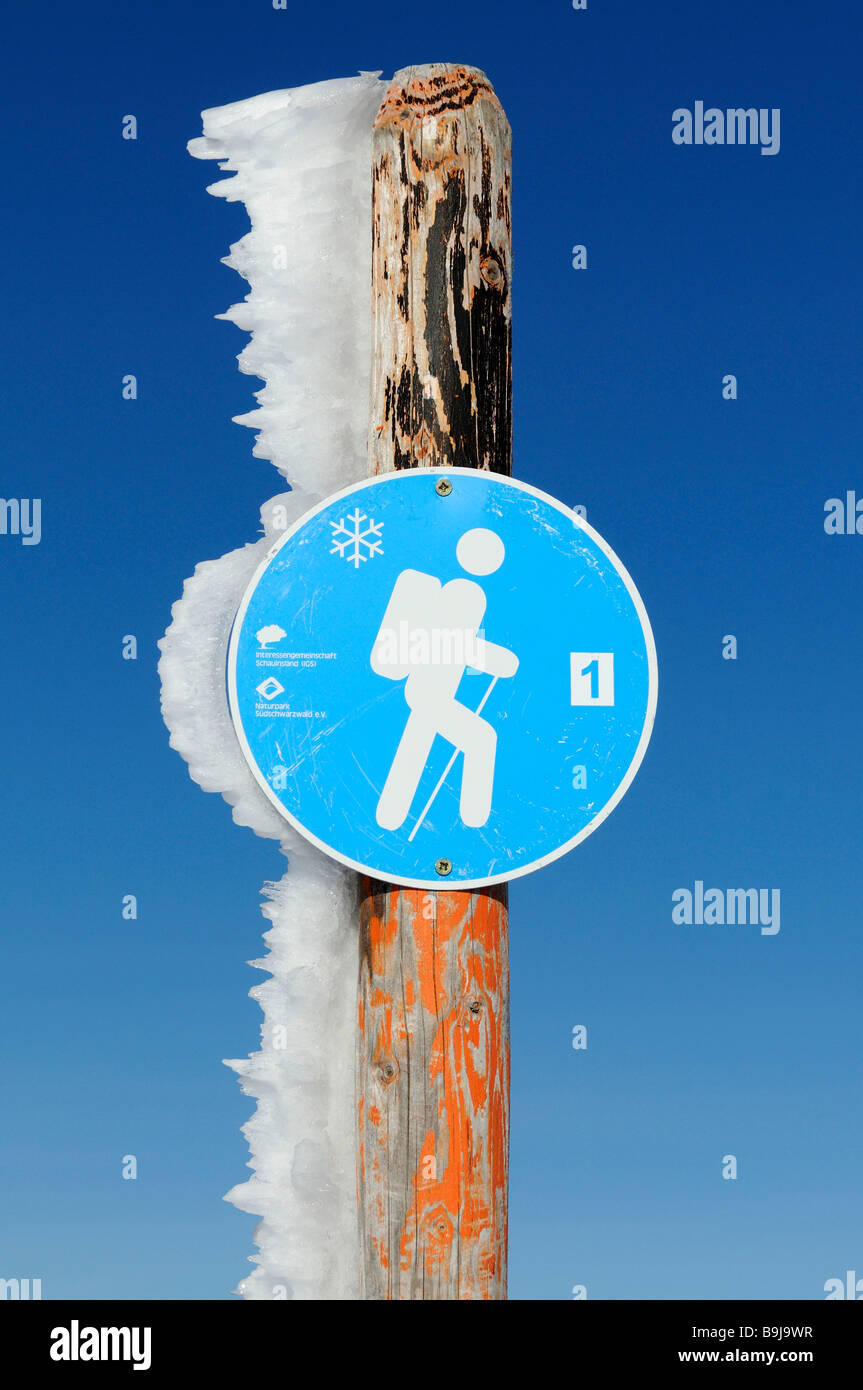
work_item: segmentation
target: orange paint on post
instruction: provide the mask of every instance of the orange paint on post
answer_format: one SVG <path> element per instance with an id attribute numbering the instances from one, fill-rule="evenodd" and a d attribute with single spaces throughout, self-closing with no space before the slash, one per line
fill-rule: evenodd
<path id="1" fill-rule="evenodd" d="M 362 1141 L 377 1148 L 372 1180 L 386 1188 L 371 1205 L 383 1224 L 365 1234 L 378 1258 L 377 1291 L 366 1291 L 370 1297 L 500 1299 L 505 1288 L 509 1062 L 506 904 L 504 891 L 437 893 L 431 915 L 417 910 L 421 894 L 376 886 L 364 903 L 362 990 L 366 1023 L 362 1052 L 369 1065 L 360 1071 L 366 1094 L 374 1092 Z M 392 1082 L 406 1071 L 409 1085 L 396 1088 Z M 384 972 L 374 977 L 367 968 L 372 961 Z"/>

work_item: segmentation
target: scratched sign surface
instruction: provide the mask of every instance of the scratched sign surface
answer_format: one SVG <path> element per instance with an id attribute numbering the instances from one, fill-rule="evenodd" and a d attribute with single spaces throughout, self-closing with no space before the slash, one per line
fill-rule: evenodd
<path id="1" fill-rule="evenodd" d="M 480 887 L 523 875 L 562 855 L 595 829 L 623 795 L 641 762 L 652 728 L 657 684 L 655 649 L 648 619 L 632 580 L 606 543 L 571 509 L 521 482 L 471 469 L 423 469 L 384 474 L 340 493 L 306 514 L 270 552 L 246 592 L 231 634 L 228 676 L 232 718 L 246 758 L 267 796 L 302 834 L 333 858 L 382 879 L 413 887 Z"/>

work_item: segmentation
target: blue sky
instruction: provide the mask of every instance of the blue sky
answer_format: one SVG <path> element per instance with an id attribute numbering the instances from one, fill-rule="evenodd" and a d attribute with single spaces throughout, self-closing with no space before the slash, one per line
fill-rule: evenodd
<path id="1" fill-rule="evenodd" d="M 258 887 L 282 872 L 278 848 L 233 825 L 225 802 L 193 786 L 160 721 L 155 645 L 193 565 L 250 540 L 278 478 L 230 416 L 250 410 L 255 382 L 235 369 L 245 334 L 212 319 L 245 291 L 219 259 L 248 224 L 242 208 L 205 195 L 214 171 L 186 155 L 203 109 L 276 88 L 438 59 L 475 63 L 490 75 L 513 126 L 515 474 L 586 511 L 631 572 L 653 622 L 661 692 L 655 735 L 634 785 L 607 822 L 567 858 L 512 886 L 511 1297 L 566 1300 L 577 1283 L 593 1298 L 822 1298 L 825 1279 L 863 1268 L 861 1165 L 859 749 L 863 537 L 824 534 L 824 501 L 854 488 L 861 496 L 859 64 L 861 18 L 855 7 L 733 0 L 714 13 L 688 3 L 497 4 L 441 0 L 432 11 L 393 4 L 308 6 L 179 1 L 171 6 L 19 6 L 7 19 L 3 297 L 7 320 L 2 495 L 44 499 L 41 545 L 0 534 L 3 610 L 2 867 L 0 1277 L 42 1277 L 45 1297 L 225 1298 L 245 1271 L 254 1221 L 219 1200 L 245 1173 L 247 1100 L 219 1059 L 255 1048 L 260 1018 L 245 961 L 259 952 Z M 781 151 L 673 144 L 671 111 L 695 104 L 781 109 Z M 779 888 L 782 930 L 673 924 L 671 894 L 701 879 L 709 886 Z M 139 1181 L 120 1180 L 121 1156 L 138 1154 Z M 120 399 L 123 373 L 139 376 L 139 401 Z M 119 659 L 123 634 L 138 635 L 139 661 Z M 121 920 L 122 894 L 139 896 L 139 921 Z M 138 142 L 120 139 L 122 115 L 138 116 Z M 571 1049 L 573 1025 L 588 1025 L 588 1050 Z M 738 1156 L 738 1180 L 721 1179 L 724 1154 Z M 572 270 L 573 244 L 588 246 L 588 269 Z M 738 376 L 738 400 L 722 400 L 724 374 Z M 722 660 L 723 635 L 737 635 L 738 660 Z"/>

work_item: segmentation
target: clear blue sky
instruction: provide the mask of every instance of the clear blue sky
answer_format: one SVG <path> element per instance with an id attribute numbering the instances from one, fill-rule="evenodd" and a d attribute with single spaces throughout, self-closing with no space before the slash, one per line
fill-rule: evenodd
<path id="1" fill-rule="evenodd" d="M 204 193 L 215 172 L 186 155 L 204 109 L 279 87 L 433 60 L 467 61 L 488 71 L 514 128 L 515 473 L 587 512 L 633 574 L 651 617 L 659 654 L 660 703 L 654 739 L 633 787 L 609 820 L 570 856 L 512 888 L 512 1297 L 564 1300 L 582 1282 L 592 1298 L 823 1297 L 824 1280 L 862 1266 L 860 711 L 863 536 L 826 536 L 824 500 L 862 486 L 858 7 L 733 0 L 716 10 L 688 3 L 486 3 L 271 6 L 268 0 L 121 6 L 18 5 L 6 18 L 3 302 L 7 327 L 2 495 L 43 498 L 42 544 L 0 535 L 3 656 L 0 1277 L 42 1277 L 45 1297 L 225 1297 L 245 1271 L 254 1221 L 219 1200 L 247 1171 L 241 1125 L 252 1106 L 220 1059 L 256 1048 L 260 1011 L 247 997 L 260 944 L 259 885 L 282 872 L 278 848 L 233 825 L 226 803 L 192 785 L 159 717 L 156 643 L 193 565 L 250 540 L 278 477 L 229 417 L 251 409 L 256 382 L 235 368 L 245 334 L 212 319 L 246 290 L 219 259 L 247 225 L 244 210 Z M 781 150 L 674 145 L 670 113 L 695 104 L 781 108 Z M 673 925 L 671 893 L 700 879 L 708 886 L 779 888 L 782 929 Z M 138 1182 L 120 1180 L 122 1154 L 139 1156 Z M 139 661 L 120 660 L 122 634 L 138 635 Z M 139 376 L 140 400 L 121 400 L 123 373 Z M 122 894 L 139 896 L 139 921 L 121 920 Z M 139 117 L 138 142 L 119 138 L 125 113 Z M 588 270 L 571 269 L 573 244 L 588 245 Z M 739 399 L 722 400 L 723 374 L 738 375 Z M 737 1155 L 739 1179 L 721 1179 L 722 1155 Z M 723 635 L 738 636 L 738 660 L 721 659 Z M 577 1023 L 588 1025 L 588 1051 L 569 1045 Z"/>

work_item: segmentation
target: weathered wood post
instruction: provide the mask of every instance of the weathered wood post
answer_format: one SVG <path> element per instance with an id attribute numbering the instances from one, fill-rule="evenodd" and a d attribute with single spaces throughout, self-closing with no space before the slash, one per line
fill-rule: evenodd
<path id="1" fill-rule="evenodd" d="M 361 882 L 358 1090 L 361 1297 L 365 1299 L 505 1299 L 506 1287 L 509 1084 L 508 924 L 506 886 L 476 892 L 404 890 L 364 878 Z M 483 72 L 459 65 L 431 64 L 397 72 L 375 121 L 373 148 L 373 353 L 369 473 L 425 466 L 462 466 L 511 473 L 511 135 L 503 110 Z"/>

